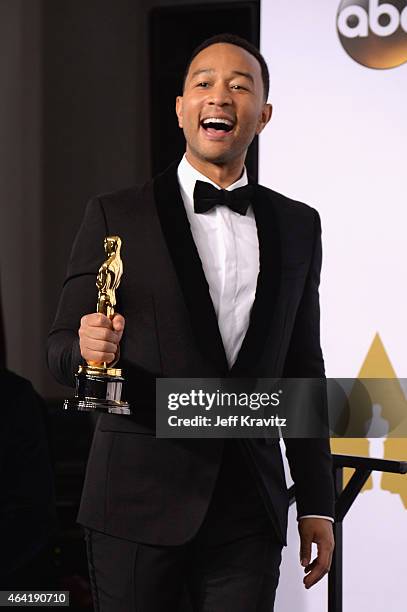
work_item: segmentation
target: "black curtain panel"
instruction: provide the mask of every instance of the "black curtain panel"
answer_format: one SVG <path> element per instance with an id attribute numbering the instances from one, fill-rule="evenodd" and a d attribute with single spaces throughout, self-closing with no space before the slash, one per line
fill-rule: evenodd
<path id="1" fill-rule="evenodd" d="M 3 315 L 2 303 L 1 284 L 0 285 L 0 370 L 4 369 L 6 365 L 6 346 L 5 333 Z"/>

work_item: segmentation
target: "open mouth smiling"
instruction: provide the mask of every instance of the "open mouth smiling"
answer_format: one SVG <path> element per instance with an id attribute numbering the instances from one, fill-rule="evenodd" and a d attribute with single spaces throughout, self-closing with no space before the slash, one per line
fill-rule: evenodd
<path id="1" fill-rule="evenodd" d="M 235 126 L 235 122 L 230 119 L 222 117 L 208 117 L 201 120 L 200 125 L 206 134 L 210 137 L 215 138 L 219 138 L 224 136 L 231 132 Z"/>

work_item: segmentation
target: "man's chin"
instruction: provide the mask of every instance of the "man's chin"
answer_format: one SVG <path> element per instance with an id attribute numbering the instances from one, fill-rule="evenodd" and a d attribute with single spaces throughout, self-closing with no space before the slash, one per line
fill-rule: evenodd
<path id="1" fill-rule="evenodd" d="M 213 151 L 215 150 L 207 151 L 201 151 L 199 156 L 201 160 L 207 163 L 211 163 L 217 165 L 224 165 L 230 163 L 236 159 L 240 155 L 228 149 L 229 150 L 223 150 Z"/>
<path id="2" fill-rule="evenodd" d="M 226 143 L 212 143 L 217 146 L 203 146 L 195 147 L 190 145 L 192 144 L 187 145 L 187 156 L 191 162 L 194 158 L 198 163 L 211 164 L 220 166 L 224 166 L 233 163 L 242 158 L 242 156 L 244 160 L 247 150 L 241 150 L 240 146 L 238 151 L 236 147 L 227 146 Z"/>

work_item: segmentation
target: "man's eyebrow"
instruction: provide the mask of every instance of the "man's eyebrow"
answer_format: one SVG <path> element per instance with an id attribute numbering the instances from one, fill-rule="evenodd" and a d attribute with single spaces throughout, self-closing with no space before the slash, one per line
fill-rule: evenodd
<path id="1" fill-rule="evenodd" d="M 248 72 L 238 71 L 239 70 L 236 70 L 232 71 L 232 74 L 244 77 L 248 79 L 252 82 L 254 83 L 254 79 L 252 75 Z"/>
<path id="2" fill-rule="evenodd" d="M 191 78 L 193 78 L 203 73 L 211 73 L 215 72 L 215 70 L 210 68 L 202 68 L 195 71 L 191 74 Z"/>
<path id="3" fill-rule="evenodd" d="M 214 73 L 216 69 L 210 68 L 201 68 L 194 71 L 191 75 L 191 79 L 192 79 L 201 74 L 206 73 Z M 241 71 L 237 70 L 234 70 L 230 73 L 235 76 L 240 76 L 244 77 L 248 79 L 252 82 L 254 83 L 254 79 L 252 75 L 248 72 Z"/>

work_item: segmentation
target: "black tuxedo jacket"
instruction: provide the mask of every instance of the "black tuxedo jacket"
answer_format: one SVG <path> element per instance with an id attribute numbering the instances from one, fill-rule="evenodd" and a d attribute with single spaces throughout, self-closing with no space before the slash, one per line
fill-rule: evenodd
<path id="1" fill-rule="evenodd" d="M 135 409 L 134 417 L 103 415 L 98 420 L 90 453 L 78 521 L 84 525 L 120 537 L 155 545 L 172 545 L 184 543 L 197 532 L 208 506 L 220 464 L 224 441 L 219 439 L 155 439 L 155 377 L 323 377 L 324 371 L 319 335 L 319 302 L 318 291 L 321 261 L 320 221 L 316 210 L 256 184 L 253 205 L 259 237 L 260 269 L 249 328 L 234 366 L 229 370 L 207 283 L 190 230 L 176 175 L 177 164 L 173 164 L 168 170 L 143 186 L 96 197 L 88 205 L 83 222 L 75 241 L 55 321 L 48 339 L 48 364 L 55 377 L 63 384 L 74 384 L 74 375 L 81 360 L 77 333 L 82 315 L 95 311 L 96 292 L 95 278 L 103 257 L 102 241 L 106 235 L 119 235 L 123 241 L 122 254 L 124 273 L 118 293 L 117 311 L 126 317 L 126 326 L 121 345 L 121 365 L 126 375 L 127 398 Z M 333 489 L 329 440 L 286 439 L 286 449 L 292 475 L 295 482 L 298 514 L 333 515 Z M 280 446 L 276 440 L 248 439 L 239 442 L 259 485 L 278 536 L 285 544 L 288 503 Z"/>

